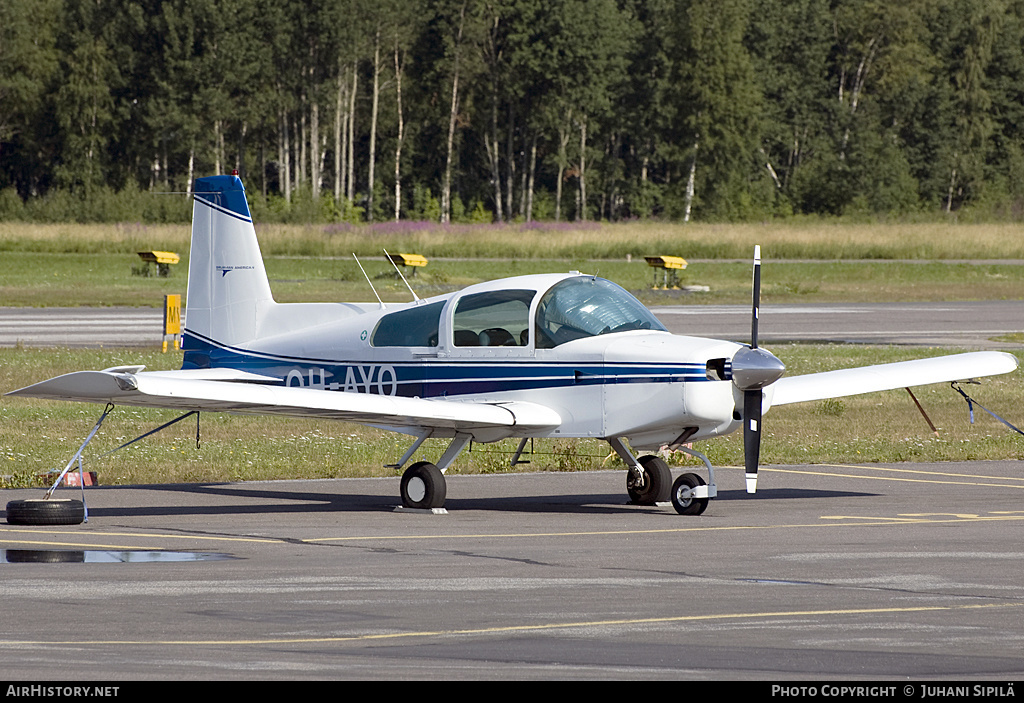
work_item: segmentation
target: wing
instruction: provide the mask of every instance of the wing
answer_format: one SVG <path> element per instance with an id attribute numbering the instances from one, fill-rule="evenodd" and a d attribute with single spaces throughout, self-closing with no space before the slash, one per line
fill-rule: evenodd
<path id="1" fill-rule="evenodd" d="M 772 406 L 860 394 L 865 393 L 1007 373 L 1017 368 L 1017 358 L 1011 354 L 1000 352 L 973 352 L 962 354 L 825 372 L 782 378 L 773 384 Z"/>
<path id="2" fill-rule="evenodd" d="M 8 393 L 17 396 L 172 409 L 327 418 L 413 432 L 429 428 L 445 433 L 462 432 L 498 437 L 553 428 L 561 424 L 562 418 L 548 407 L 521 401 L 495 403 L 395 397 L 274 385 L 280 380 L 235 370 L 140 372 L 140 367 L 121 367 L 100 371 L 80 371 L 60 376 Z"/>

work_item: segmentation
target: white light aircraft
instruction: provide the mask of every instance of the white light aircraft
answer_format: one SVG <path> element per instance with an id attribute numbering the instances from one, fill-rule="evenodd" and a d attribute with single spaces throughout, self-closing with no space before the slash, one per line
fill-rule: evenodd
<path id="1" fill-rule="evenodd" d="M 701 514 L 717 492 L 713 466 L 704 455 L 682 445 L 743 430 L 747 491 L 756 491 L 762 414 L 771 406 L 1005 373 L 1017 368 L 1017 358 L 1007 353 L 978 352 L 783 378 L 784 363 L 757 344 L 760 250 L 755 251 L 751 345 L 672 334 L 637 299 L 613 282 L 580 273 L 527 275 L 473 285 L 458 292 L 403 303 L 277 303 L 273 298 L 240 178 L 218 176 L 196 179 L 183 349 L 181 370 L 148 372 L 138 365 L 71 373 L 14 391 L 11 395 L 120 405 L 337 419 L 404 433 L 416 438 L 393 467 L 400 471 L 428 437 L 452 440 L 437 461 L 417 461 L 403 472 L 400 491 L 406 508 L 441 509 L 446 499 L 445 472 L 470 440 L 487 443 L 511 437 L 522 439 L 511 463 L 517 464 L 529 438 L 600 438 L 606 440 L 627 465 L 626 489 L 634 503 L 651 504 L 669 499 L 680 514 Z M 666 462 L 654 455 L 635 457 L 634 450 L 653 451 L 665 446 L 679 448 L 703 460 L 709 479 L 686 472 L 674 481 Z"/>

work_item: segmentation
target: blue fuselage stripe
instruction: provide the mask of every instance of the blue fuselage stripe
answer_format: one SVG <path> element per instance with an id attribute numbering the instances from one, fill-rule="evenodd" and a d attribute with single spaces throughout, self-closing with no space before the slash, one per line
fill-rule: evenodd
<path id="1" fill-rule="evenodd" d="M 276 378 L 281 384 L 343 391 L 425 398 L 592 385 L 708 381 L 704 365 L 693 363 L 613 363 L 531 360 L 434 360 L 414 362 L 304 359 L 269 355 L 229 349 L 200 339 L 186 331 L 184 368 L 233 368 Z"/>

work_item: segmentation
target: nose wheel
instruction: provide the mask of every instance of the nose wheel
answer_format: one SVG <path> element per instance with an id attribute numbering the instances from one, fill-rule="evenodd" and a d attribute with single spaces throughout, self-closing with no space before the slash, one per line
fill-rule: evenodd
<path id="1" fill-rule="evenodd" d="M 671 501 L 675 510 L 682 515 L 701 515 L 706 509 L 710 499 L 696 497 L 698 488 L 707 485 L 699 474 L 686 473 L 681 475 L 676 479 L 671 488 Z"/>

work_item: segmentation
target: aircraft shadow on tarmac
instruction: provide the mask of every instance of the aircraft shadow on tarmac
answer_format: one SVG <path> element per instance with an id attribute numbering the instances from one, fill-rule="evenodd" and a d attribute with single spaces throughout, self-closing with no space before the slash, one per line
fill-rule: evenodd
<path id="1" fill-rule="evenodd" d="M 675 516 L 675 511 L 661 506 L 640 506 L 629 503 L 624 493 L 604 493 L 600 494 L 534 495 L 460 499 L 456 497 L 449 497 L 446 502 L 448 511 L 469 510 L 539 513 L 563 512 L 576 514 L 589 513 L 620 514 L 624 512 L 655 512 Z M 719 491 L 718 498 L 710 503 L 708 511 L 712 511 L 716 503 L 752 500 L 762 502 L 776 500 L 807 499 L 850 497 L 868 497 L 876 494 L 862 492 L 830 491 L 786 488 L 759 490 L 757 496 L 750 496 L 743 490 Z"/>
<path id="2" fill-rule="evenodd" d="M 381 485 L 388 492 L 377 494 L 350 494 L 316 491 L 284 491 L 272 488 L 244 487 L 230 483 L 178 484 L 158 484 L 143 486 L 103 486 L 92 488 L 88 492 L 147 491 L 182 494 L 171 505 L 137 504 L 114 507 L 89 505 L 90 518 L 208 515 L 267 515 L 293 513 L 390 512 L 401 502 L 398 496 L 392 494 L 390 481 Z M 607 493 L 537 494 L 472 498 L 449 497 L 445 505 L 450 512 L 469 511 L 493 511 L 527 513 L 620 514 L 626 512 L 658 512 L 675 515 L 661 506 L 639 506 L 628 503 L 624 493 Z M 760 490 L 756 496 L 750 496 L 743 490 L 720 491 L 716 502 L 834 499 L 877 496 L 873 493 L 792 488 L 768 489 Z"/>

